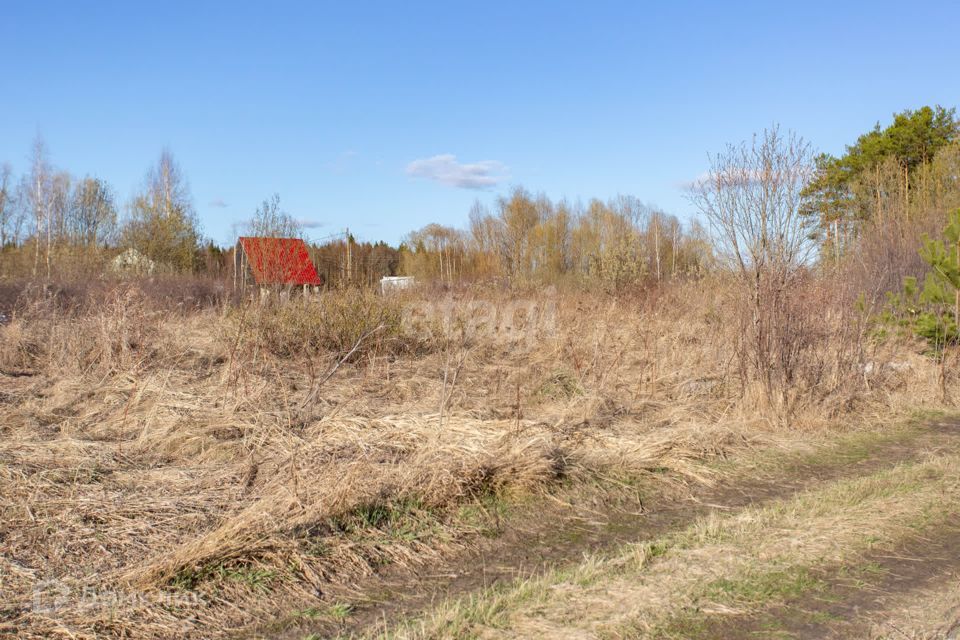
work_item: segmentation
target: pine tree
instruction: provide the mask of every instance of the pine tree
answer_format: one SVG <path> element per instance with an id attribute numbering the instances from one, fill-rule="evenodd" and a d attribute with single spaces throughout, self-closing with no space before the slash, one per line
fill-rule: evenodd
<path id="1" fill-rule="evenodd" d="M 960 210 L 956 210 L 950 217 L 949 223 L 944 230 L 944 239 L 930 239 L 927 235 L 923 237 L 923 247 L 920 252 L 924 260 L 930 266 L 919 301 L 929 308 L 923 320 L 924 330 L 928 337 L 941 344 L 956 343 L 960 338 Z"/>

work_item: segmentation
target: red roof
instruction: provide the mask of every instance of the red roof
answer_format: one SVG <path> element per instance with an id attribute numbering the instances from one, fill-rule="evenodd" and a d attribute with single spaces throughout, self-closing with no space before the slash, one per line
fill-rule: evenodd
<path id="1" fill-rule="evenodd" d="M 302 239 L 265 237 L 240 237 L 239 242 L 243 249 L 257 284 L 312 285 L 321 285 L 322 281 L 309 257 L 306 245 Z"/>

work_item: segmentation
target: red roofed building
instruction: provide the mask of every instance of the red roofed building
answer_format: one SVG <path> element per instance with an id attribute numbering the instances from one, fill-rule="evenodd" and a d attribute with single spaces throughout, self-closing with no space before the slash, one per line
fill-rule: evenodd
<path id="1" fill-rule="evenodd" d="M 237 273 L 242 277 L 241 283 L 245 282 L 248 269 L 257 285 L 280 285 L 321 286 L 322 282 L 309 256 L 304 240 L 293 238 L 259 237 L 239 237 L 236 260 Z"/>

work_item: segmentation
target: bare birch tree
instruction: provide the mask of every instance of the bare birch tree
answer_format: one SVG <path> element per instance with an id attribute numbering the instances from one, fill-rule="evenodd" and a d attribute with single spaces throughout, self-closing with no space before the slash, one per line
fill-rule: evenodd
<path id="1" fill-rule="evenodd" d="M 69 231 L 75 242 L 83 246 L 87 252 L 92 252 L 98 245 L 106 243 L 114 234 L 117 216 L 113 193 L 107 183 L 100 178 L 86 177 L 75 185 L 73 193 L 68 224 Z"/>
<path id="2" fill-rule="evenodd" d="M 51 189 L 51 169 L 49 164 L 46 144 L 42 137 L 38 135 L 35 139 L 32 147 L 30 172 L 23 185 L 24 195 L 32 211 L 34 219 L 34 240 L 35 244 L 33 273 L 34 277 L 38 274 L 40 263 L 41 244 L 46 243 L 46 265 L 47 277 L 50 273 L 50 249 L 51 231 L 50 227 Z"/>
<path id="3" fill-rule="evenodd" d="M 65 241 L 70 241 L 69 232 L 69 223 L 71 203 L 71 189 L 72 177 L 67 171 L 57 171 L 51 176 L 50 185 L 50 200 L 48 230 L 48 264 L 50 260 L 49 254 Z"/>
<path id="4" fill-rule="evenodd" d="M 692 188 L 691 201 L 710 224 L 718 255 L 737 275 L 744 294 L 750 301 L 752 326 L 749 337 L 751 361 L 770 396 L 777 383 L 790 379 L 789 361 L 786 352 L 790 329 L 782 312 L 794 280 L 808 262 L 815 248 L 801 213 L 802 191 L 814 168 L 814 157 L 810 145 L 792 132 L 784 134 L 776 126 L 753 137 L 752 141 L 730 146 L 723 152 L 710 158 L 710 171 Z"/>
<path id="5" fill-rule="evenodd" d="M 269 198 L 264 200 L 255 212 L 248 226 L 251 236 L 268 237 L 303 238 L 303 227 L 295 218 L 281 208 L 279 194 L 275 194 Z"/>
<path id="6" fill-rule="evenodd" d="M 0 167 L 0 249 L 5 248 L 11 240 L 11 226 L 15 213 L 15 206 L 13 188 L 12 166 L 8 163 L 3 163 Z"/>
<path id="7" fill-rule="evenodd" d="M 192 211 L 192 201 L 187 181 L 170 150 L 165 148 L 162 152 L 156 166 L 150 169 L 147 178 L 147 190 L 155 207 L 164 218 L 173 215 L 179 215 L 188 210 Z"/>

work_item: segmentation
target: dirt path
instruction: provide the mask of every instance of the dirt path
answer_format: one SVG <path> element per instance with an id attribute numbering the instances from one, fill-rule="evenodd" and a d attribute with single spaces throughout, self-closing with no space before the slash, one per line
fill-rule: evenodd
<path id="1" fill-rule="evenodd" d="M 483 542 L 475 552 L 429 568 L 418 575 L 388 571 L 365 580 L 352 593 L 344 588 L 334 599 L 350 607 L 340 622 L 296 620 L 264 628 L 264 635 L 292 638 L 360 635 L 390 628 L 397 621 L 429 611 L 439 603 L 469 594 L 490 592 L 492 587 L 532 578 L 582 562 L 585 555 L 617 549 L 624 544 L 653 540 L 684 529 L 712 514 L 726 515 L 775 502 L 845 479 L 854 479 L 941 454 L 960 452 L 960 422 L 939 420 L 886 433 L 845 437 L 813 452 L 762 455 L 720 471 L 721 481 L 711 487 L 683 488 L 658 479 L 640 490 L 647 495 L 630 500 L 621 493 L 617 504 L 609 504 L 587 495 L 567 496 L 567 503 L 551 502 L 545 510 L 542 503 L 514 515 L 501 536 Z M 698 624 L 694 630 L 706 637 L 729 637 L 732 629 L 723 625 L 759 625 L 742 637 L 756 637 L 783 613 L 772 607 L 764 614 L 739 615 Z M 816 621 L 826 616 L 850 617 L 826 611 L 809 619 Z M 811 625 L 808 637 L 821 637 L 823 630 Z M 828 584 L 826 574 L 816 579 Z M 865 606 L 852 603 L 858 612 Z M 900 575 L 893 567 L 888 575 Z"/>
<path id="2" fill-rule="evenodd" d="M 802 594 L 756 612 L 741 614 L 707 616 L 685 630 L 685 637 L 704 639 L 754 640 L 759 637 L 803 639 L 840 638 L 956 638 L 960 628 L 960 517 L 952 514 L 937 530 L 914 535 L 893 548 L 865 554 L 852 564 L 827 567 L 811 573 L 811 587 Z"/>
<path id="3" fill-rule="evenodd" d="M 943 637 L 954 619 L 957 593 L 949 577 L 956 566 L 943 555 L 956 544 L 955 530 L 960 518 L 960 452 L 941 447 L 910 462 L 819 484 L 785 498 L 722 513 L 713 512 L 681 530 L 584 559 L 573 566 L 436 606 L 422 616 L 388 629 L 390 638 L 706 638 L 745 637 Z M 931 594 L 937 598 L 936 612 L 920 601 Z M 946 572 L 930 580 L 926 577 L 935 567 Z M 906 568 L 918 562 L 926 566 Z"/>

